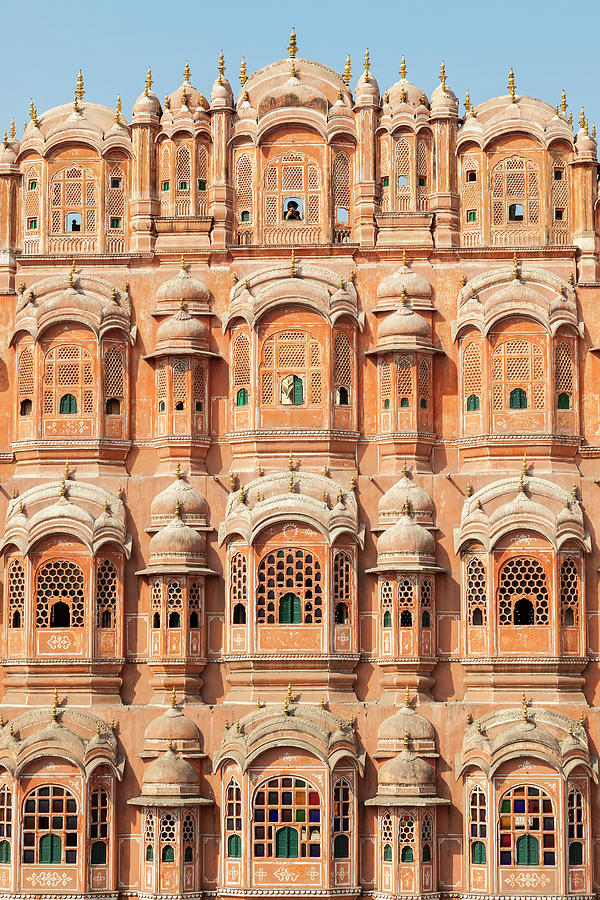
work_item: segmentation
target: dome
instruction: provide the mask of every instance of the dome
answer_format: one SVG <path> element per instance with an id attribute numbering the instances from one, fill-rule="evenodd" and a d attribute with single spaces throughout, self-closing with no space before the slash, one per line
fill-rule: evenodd
<path id="1" fill-rule="evenodd" d="M 174 752 L 170 748 L 149 765 L 143 777 L 143 793 L 149 793 L 146 789 L 150 786 L 160 793 L 178 793 L 188 789 L 189 791 L 197 789 L 199 782 L 199 777 L 193 765 Z"/>
<path id="2" fill-rule="evenodd" d="M 374 105 L 378 106 L 380 101 L 380 95 L 378 83 L 372 75 L 366 69 L 360 77 L 356 85 L 355 98 L 357 106 L 364 105 Z"/>
<path id="3" fill-rule="evenodd" d="M 222 51 L 219 58 L 219 74 L 212 87 L 211 92 L 211 106 L 214 108 L 227 108 L 233 106 L 233 94 L 231 86 L 224 74 L 225 70 L 225 64 Z"/>
<path id="4" fill-rule="evenodd" d="M 378 298 L 383 299 L 400 299 L 403 289 L 408 298 L 416 298 L 429 299 L 431 296 L 431 286 L 428 280 L 412 271 L 405 262 L 398 270 L 382 280 L 379 285 L 377 291 Z"/>
<path id="5" fill-rule="evenodd" d="M 18 147 L 18 143 L 6 140 L 0 147 L 0 165 L 11 165 L 16 162 L 17 154 L 15 147 Z"/>
<path id="6" fill-rule="evenodd" d="M 161 106 L 158 97 L 149 89 L 136 98 L 133 108 L 133 117 L 137 119 L 149 117 L 159 117 L 161 114 Z"/>
<path id="7" fill-rule="evenodd" d="M 160 301 L 197 301 L 206 302 L 209 298 L 209 290 L 200 280 L 193 278 L 182 259 L 181 267 L 177 275 L 165 282 L 157 291 L 157 299 Z"/>
<path id="8" fill-rule="evenodd" d="M 156 339 L 156 350 L 167 349 L 173 352 L 179 348 L 189 351 L 191 349 L 204 350 L 208 349 L 208 330 L 199 320 L 191 316 L 185 307 L 182 300 L 181 305 L 177 313 L 161 323 L 157 330 Z"/>
<path id="9" fill-rule="evenodd" d="M 590 153 L 595 154 L 596 150 L 596 143 L 592 136 L 587 132 L 586 128 L 581 127 L 579 130 L 576 137 L 575 145 L 578 154 L 585 153 Z"/>
<path id="10" fill-rule="evenodd" d="M 459 103 L 457 98 L 453 91 L 447 85 L 444 65 L 442 62 L 440 77 L 441 84 L 432 92 L 430 103 L 431 111 L 436 113 L 445 112 L 454 115 L 458 115 Z"/>
<path id="11" fill-rule="evenodd" d="M 432 764 L 408 750 L 404 750 L 395 757 L 384 763 L 378 774 L 378 784 L 380 789 L 387 789 L 386 793 L 403 794 L 435 793 L 435 774 Z"/>
<path id="12" fill-rule="evenodd" d="M 152 721 L 146 729 L 144 737 L 146 741 L 155 741 L 176 742 L 185 741 L 200 742 L 200 732 L 195 723 L 175 707 L 171 707 L 162 715 Z"/>
<path id="13" fill-rule="evenodd" d="M 394 112 L 403 104 L 407 104 L 415 109 L 421 106 L 427 106 L 427 98 L 424 92 L 405 78 L 402 78 L 387 90 L 389 108 Z"/>
<path id="14" fill-rule="evenodd" d="M 381 534 L 378 543 L 378 567 L 388 566 L 395 569 L 412 568 L 417 568 L 423 565 L 430 565 L 434 563 L 435 542 L 431 533 L 412 519 L 410 515 L 404 513 L 397 523 Z"/>
<path id="15" fill-rule="evenodd" d="M 425 346 L 431 346 L 431 326 L 425 318 L 411 309 L 408 305 L 403 304 L 396 310 L 389 315 L 379 324 L 377 346 L 377 350 L 393 349 L 400 344 L 410 344 L 419 343 Z"/>
<path id="16" fill-rule="evenodd" d="M 316 88 L 303 83 L 296 75 L 292 75 L 289 79 L 279 86 L 273 88 L 262 96 L 258 105 L 258 114 L 259 118 L 271 112 L 279 109 L 296 107 L 313 109 L 327 116 L 328 110 L 328 102 L 324 94 Z"/>
<path id="17" fill-rule="evenodd" d="M 382 723 L 379 729 L 377 747 L 378 751 L 387 747 L 397 750 L 404 741 L 406 733 L 412 741 L 425 741 L 435 743 L 435 731 L 433 725 L 423 716 L 419 714 L 409 705 L 405 705 Z"/>
<path id="18" fill-rule="evenodd" d="M 185 523 L 189 520 L 195 523 L 199 521 L 205 523 L 208 517 L 208 504 L 203 494 L 182 478 L 178 470 L 174 481 L 156 495 L 151 504 L 151 514 L 152 524 L 162 524 L 173 517 L 173 509 L 178 508 L 180 517 Z"/>
<path id="19" fill-rule="evenodd" d="M 173 562 L 203 564 L 205 557 L 205 540 L 195 529 L 185 524 L 179 516 L 179 508 L 169 523 L 151 538 L 149 547 L 150 551 L 150 562 L 152 566 L 161 562 L 165 563 L 169 561 Z"/>
<path id="20" fill-rule="evenodd" d="M 173 114 L 185 107 L 192 113 L 199 107 L 205 108 L 206 101 L 202 93 L 189 82 L 185 80 L 180 87 L 169 95 L 169 107 Z"/>
<path id="21" fill-rule="evenodd" d="M 426 491 L 405 475 L 394 485 L 383 494 L 379 501 L 379 524 L 384 526 L 393 525 L 398 519 L 408 499 L 409 507 L 417 522 L 421 524 L 432 524 L 434 511 L 433 501 Z"/>

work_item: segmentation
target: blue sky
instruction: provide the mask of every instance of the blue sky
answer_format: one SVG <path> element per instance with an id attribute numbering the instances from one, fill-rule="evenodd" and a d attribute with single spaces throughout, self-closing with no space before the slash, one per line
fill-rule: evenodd
<path id="1" fill-rule="evenodd" d="M 114 106 L 117 93 L 121 93 L 124 112 L 128 117 L 135 97 L 142 91 L 147 67 L 151 65 L 158 97 L 180 85 L 185 61 L 189 57 L 194 85 L 208 94 L 215 75 L 219 49 L 223 46 L 228 76 L 237 91 L 240 57 L 245 54 L 249 72 L 286 55 L 290 26 L 295 25 L 300 56 L 317 59 L 342 72 L 347 51 L 352 54 L 353 86 L 362 69 L 365 45 L 370 49 L 373 72 L 382 91 L 396 80 L 402 53 L 407 56 L 408 78 L 428 93 L 437 85 L 440 60 L 445 59 L 448 82 L 462 102 L 467 87 L 474 103 L 506 92 L 507 72 L 512 64 L 516 75 L 517 91 L 557 103 L 563 86 L 577 122 L 582 103 L 590 122 L 600 123 L 600 97 L 597 90 L 600 0 L 582 0 L 572 4 L 550 0 L 523 0 L 519 3 L 460 0 L 304 0 L 294 3 L 272 0 L 176 3 L 153 0 L 27 0 L 0 0 L 3 45 L 0 57 L 0 129 L 7 127 L 14 114 L 20 136 L 32 96 L 39 112 L 72 100 L 77 71 L 83 69 L 88 100 Z"/>

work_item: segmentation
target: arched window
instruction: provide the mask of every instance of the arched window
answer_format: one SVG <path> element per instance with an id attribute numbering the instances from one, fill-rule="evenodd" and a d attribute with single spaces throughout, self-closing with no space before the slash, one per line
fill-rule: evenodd
<path id="1" fill-rule="evenodd" d="M 388 360 L 379 360 L 379 379 L 381 406 L 383 410 L 389 410 L 392 390 L 391 369 L 390 364 Z M 385 418 L 389 419 L 389 416 Z"/>
<path id="2" fill-rule="evenodd" d="M 232 556 L 230 568 L 231 602 L 233 624 L 246 624 L 247 589 L 247 561 L 245 556 L 241 552 L 237 552 Z"/>
<path id="3" fill-rule="evenodd" d="M 429 404 L 431 377 L 431 359 L 427 357 L 420 359 L 418 370 L 418 389 L 419 405 L 421 409 L 427 408 Z"/>
<path id="4" fill-rule="evenodd" d="M 471 863 L 480 865 L 485 864 L 486 860 L 487 834 L 487 806 L 485 792 L 480 788 L 476 788 L 471 791 L 469 807 L 469 835 L 471 846 Z"/>
<path id="5" fill-rule="evenodd" d="M 24 800 L 22 824 L 22 864 L 37 864 L 68 865 L 77 863 L 78 837 L 78 813 L 76 800 L 72 793 L 61 786 L 52 785 L 39 787 L 30 792 Z"/>
<path id="6" fill-rule="evenodd" d="M 145 817 L 144 832 L 145 854 L 145 858 L 146 862 L 154 862 L 155 821 L 152 813 L 147 813 Z"/>
<path id="7" fill-rule="evenodd" d="M 571 348 L 566 341 L 558 341 L 555 347 L 554 355 L 555 375 L 555 391 L 557 395 L 557 405 L 558 409 L 569 409 L 571 406 L 571 399 L 573 395 L 573 384 L 574 380 L 573 365 L 573 357 Z"/>
<path id="8" fill-rule="evenodd" d="M 237 782 L 233 779 L 228 785 L 226 794 L 225 813 L 225 829 L 227 836 L 227 856 L 234 858 L 240 858 L 242 854 L 242 845 L 241 841 L 242 827 L 242 813 L 241 790 Z"/>
<path id="9" fill-rule="evenodd" d="M 88 350 L 76 345 L 61 345 L 49 350 L 45 357 L 43 383 L 43 411 L 45 416 L 78 414 L 89 418 L 94 412 L 94 379 L 92 357 Z"/>
<path id="10" fill-rule="evenodd" d="M 62 415 L 72 415 L 77 414 L 77 400 L 73 394 L 67 393 L 60 398 L 59 413 Z"/>
<path id="11" fill-rule="evenodd" d="M 259 563 L 256 592 L 257 618 L 258 624 L 275 624 L 278 619 L 280 623 L 282 614 L 286 616 L 285 623 L 319 624 L 322 620 L 323 600 L 323 586 L 321 566 L 318 560 L 312 552 L 297 548 L 282 548 L 266 555 Z"/>
<path id="12" fill-rule="evenodd" d="M 243 153 L 236 161 L 235 174 L 236 196 L 236 206 L 238 218 L 238 222 L 250 224 L 254 221 L 253 210 L 253 169 L 249 154 Z"/>
<path id="13" fill-rule="evenodd" d="M 107 415 L 120 415 L 124 396 L 124 359 L 122 350 L 114 345 L 104 349 L 104 395 L 106 399 L 105 407 Z"/>
<path id="14" fill-rule="evenodd" d="M 333 371 L 334 387 L 336 394 L 336 405 L 348 405 L 350 393 L 352 373 L 352 350 L 350 342 L 345 333 L 341 333 L 336 336 L 334 343 L 334 367 Z"/>
<path id="15" fill-rule="evenodd" d="M 84 627 L 84 579 L 82 570 L 71 561 L 58 559 L 43 564 L 37 572 L 36 585 L 36 616 L 37 626 L 41 628 Z"/>
<path id="16" fill-rule="evenodd" d="M 180 628 L 183 611 L 183 603 L 182 586 L 180 581 L 176 580 L 168 582 L 167 587 L 167 620 L 169 628 Z"/>
<path id="17" fill-rule="evenodd" d="M 560 567 L 560 608 L 561 624 L 565 626 L 574 626 L 579 624 L 579 578 L 577 562 L 575 558 L 570 556 L 562 559 Z"/>
<path id="18" fill-rule="evenodd" d="M 195 853 L 196 835 L 195 820 L 189 813 L 183 818 L 182 826 L 183 862 L 193 862 Z"/>
<path id="19" fill-rule="evenodd" d="M 196 172 L 197 180 L 197 214 L 203 216 L 207 216 L 208 188 L 208 150 L 206 146 L 202 144 L 198 146 L 197 155 L 197 168 Z"/>
<path id="20" fill-rule="evenodd" d="M 499 810 L 499 866 L 556 866 L 556 837 L 554 812 L 551 798 L 538 787 L 528 786 L 520 786 L 509 791 L 500 799 Z"/>
<path id="21" fill-rule="evenodd" d="M 491 177 L 492 206 L 492 228 L 510 224 L 539 225 L 539 169 L 532 161 L 514 156 L 505 159 L 496 164 L 492 170 Z"/>
<path id="22" fill-rule="evenodd" d="M 263 783 L 255 793 L 253 807 L 253 858 L 321 858 L 321 801 L 318 791 L 305 779 L 292 776 L 281 776 Z"/>
<path id="23" fill-rule="evenodd" d="M 181 216 L 189 216 L 191 213 L 191 154 L 190 147 L 186 144 L 181 144 L 177 147 L 175 162 L 176 166 L 175 177 L 175 207 L 176 215 Z"/>
<path id="24" fill-rule="evenodd" d="M 160 822 L 160 858 L 162 863 L 175 863 L 175 853 L 177 824 L 175 818 L 170 812 L 161 817 Z"/>
<path id="25" fill-rule="evenodd" d="M 431 580 L 427 578 L 422 580 L 421 579 L 419 595 L 421 614 L 421 625 L 423 628 L 427 628 L 431 627 L 432 606 L 433 584 Z"/>
<path id="26" fill-rule="evenodd" d="M 334 556 L 333 563 L 333 592 L 334 618 L 335 624 L 347 624 L 349 621 L 349 612 L 353 594 L 353 569 L 351 555 L 346 551 L 337 551 Z"/>
<path id="27" fill-rule="evenodd" d="M 318 225 L 320 221 L 320 199 L 321 181 L 319 168 L 314 159 L 291 149 L 268 164 L 264 172 L 264 222 L 267 227 L 288 224 L 293 225 L 300 220 L 309 225 Z"/>
<path id="28" fill-rule="evenodd" d="M 548 591 L 545 571 L 539 561 L 529 558 L 517 557 L 507 561 L 502 567 L 499 576 L 498 596 L 499 604 L 499 625 L 548 625 L 549 618 L 548 607 Z"/>
<path id="29" fill-rule="evenodd" d="M 9 564 L 8 575 L 8 603 L 9 613 L 8 620 L 9 628 L 16 629 L 22 628 L 24 623 L 25 583 L 25 574 L 23 566 L 19 560 L 14 560 Z"/>
<path id="30" fill-rule="evenodd" d="M 416 580 L 412 578 L 404 578 L 398 582 L 397 590 L 399 614 L 400 618 L 400 627 L 405 628 L 412 627 L 413 621 L 415 601 Z"/>
<path id="31" fill-rule="evenodd" d="M 333 169 L 333 200 L 335 219 L 336 223 L 348 223 L 350 206 L 350 162 L 347 154 L 342 152 L 337 154 L 334 160 Z"/>
<path id="32" fill-rule="evenodd" d="M 11 862 L 12 830 L 12 793 L 5 783 L 0 789 L 0 863 L 6 864 Z"/>
<path id="33" fill-rule="evenodd" d="M 160 628 L 161 623 L 162 601 L 162 580 L 158 578 L 152 582 L 151 592 L 152 620 L 152 628 Z"/>
<path id="34" fill-rule="evenodd" d="M 545 408 L 545 384 L 544 357 L 542 348 L 532 341 L 518 338 L 502 341 L 494 350 L 492 362 L 492 402 L 494 410 L 519 409 L 532 408 L 536 410 Z"/>
<path id="35" fill-rule="evenodd" d="M 337 780 L 334 786 L 333 797 L 333 820 L 332 824 L 333 840 L 333 853 L 334 859 L 344 859 L 350 856 L 351 810 L 351 798 L 350 785 L 347 780 L 342 778 Z"/>
<path id="36" fill-rule="evenodd" d="M 73 165 L 58 172 L 53 176 L 50 188 L 50 235 L 64 235 L 74 233 L 95 234 L 97 230 L 97 198 L 96 179 L 92 170 Z"/>
<path id="37" fill-rule="evenodd" d="M 236 404 L 238 407 L 247 406 L 249 401 L 249 396 L 251 376 L 250 371 L 250 343 L 247 334 L 240 334 L 234 339 L 233 350 L 233 386 L 236 398 Z"/>
<path id="38" fill-rule="evenodd" d="M 585 825 L 583 797 L 580 791 L 576 788 L 570 788 L 567 799 L 567 828 L 568 850 L 569 865 L 582 865 L 584 857 Z"/>
<path id="39" fill-rule="evenodd" d="M 30 347 L 25 347 L 19 355 L 18 368 L 19 411 L 21 416 L 31 415 L 33 407 L 32 400 L 34 392 L 34 360 L 32 351 Z"/>
<path id="40" fill-rule="evenodd" d="M 480 400 L 479 396 L 475 394 L 470 394 L 467 399 L 467 411 L 476 411 L 480 410 Z"/>
<path id="41" fill-rule="evenodd" d="M 322 383 L 321 346 L 309 333 L 294 331 L 284 331 L 267 337 L 262 344 L 260 377 L 261 393 L 261 403 L 265 406 L 283 405 L 322 406 Z"/>
<path id="42" fill-rule="evenodd" d="M 383 628 L 392 628 L 393 587 L 389 581 L 384 581 L 381 586 L 381 607 L 383 614 Z"/>
<path id="43" fill-rule="evenodd" d="M 106 864 L 107 860 L 109 833 L 109 794 L 103 787 L 98 787 L 90 793 L 90 825 L 91 855 L 90 860 L 92 865 Z"/>
<path id="44" fill-rule="evenodd" d="M 466 398 L 466 405 L 467 411 L 475 411 L 480 409 L 480 397 L 482 389 L 482 371 L 481 348 L 480 344 L 472 341 L 466 345 L 462 356 L 463 378 L 463 391 Z"/>
<path id="45" fill-rule="evenodd" d="M 202 607 L 202 596 L 200 586 L 196 581 L 188 587 L 188 601 L 189 627 L 192 629 L 196 629 L 200 627 L 200 618 Z"/>
<path id="46" fill-rule="evenodd" d="M 411 404 L 413 393 L 413 383 L 412 360 L 402 355 L 397 361 L 396 382 L 396 387 L 400 408 L 408 408 Z"/>
<path id="47" fill-rule="evenodd" d="M 485 566 L 483 561 L 478 557 L 473 556 L 468 560 L 465 571 L 467 610 L 468 621 L 470 625 L 483 625 L 487 623 L 487 596 Z"/>
<path id="48" fill-rule="evenodd" d="M 117 592 L 117 569 L 112 561 L 105 559 L 98 565 L 96 576 L 96 626 L 100 628 L 114 628 L 116 624 Z"/>
<path id="49" fill-rule="evenodd" d="M 126 230 L 125 212 L 126 214 L 125 195 L 126 181 L 123 169 L 117 164 L 109 170 L 106 182 L 106 224 L 107 238 L 110 250 L 118 252 L 125 249 L 124 238 Z"/>
<path id="50" fill-rule="evenodd" d="M 393 847 L 394 843 L 392 819 L 389 812 L 385 812 L 381 820 L 381 845 L 382 859 L 387 862 L 391 862 L 393 859 Z"/>
<path id="51" fill-rule="evenodd" d="M 432 862 L 434 841 L 433 840 L 433 819 L 430 813 L 425 813 L 422 820 L 421 827 L 421 858 L 423 862 Z"/>
<path id="52" fill-rule="evenodd" d="M 399 823 L 399 838 L 400 862 L 414 862 L 415 829 L 415 825 L 413 817 L 410 814 L 406 813 L 400 816 Z"/>
<path id="53" fill-rule="evenodd" d="M 236 397 L 236 407 L 243 407 L 248 406 L 249 401 L 249 397 L 248 390 L 244 388 L 238 390 Z"/>
<path id="54" fill-rule="evenodd" d="M 411 205 L 411 189 L 410 176 L 411 172 L 410 159 L 410 147 L 408 142 L 405 138 L 401 138 L 396 143 L 395 154 L 396 208 L 399 210 L 408 210 Z"/>

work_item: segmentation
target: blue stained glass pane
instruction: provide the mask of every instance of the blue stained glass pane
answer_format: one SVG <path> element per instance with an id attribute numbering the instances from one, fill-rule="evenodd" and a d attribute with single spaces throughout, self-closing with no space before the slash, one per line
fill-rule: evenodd
<path id="1" fill-rule="evenodd" d="M 514 804 L 514 810 L 515 814 L 520 813 L 525 813 L 525 801 L 522 799 L 515 799 Z"/>
<path id="2" fill-rule="evenodd" d="M 278 810 L 269 810 L 269 822 L 277 822 L 278 820 Z"/>
<path id="3" fill-rule="evenodd" d="M 281 799 L 282 805 L 291 805 L 292 803 L 292 793 L 289 791 L 285 791 L 281 793 L 283 794 Z"/>
<path id="4" fill-rule="evenodd" d="M 555 865 L 555 853 L 547 851 L 543 853 L 544 865 L 553 866 Z"/>
<path id="5" fill-rule="evenodd" d="M 317 858 L 320 857 L 320 847 L 317 845 L 311 844 L 310 847 L 309 852 L 309 856 L 313 858 Z"/>
<path id="6" fill-rule="evenodd" d="M 511 865 L 511 851 L 500 851 L 500 865 Z"/>
<path id="7" fill-rule="evenodd" d="M 316 809 L 309 809 L 309 822 L 316 823 L 320 822 L 320 810 Z"/>

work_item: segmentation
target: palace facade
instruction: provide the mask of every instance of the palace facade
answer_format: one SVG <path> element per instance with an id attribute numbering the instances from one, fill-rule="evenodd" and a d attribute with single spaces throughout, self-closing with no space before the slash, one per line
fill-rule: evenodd
<path id="1" fill-rule="evenodd" d="M 600 237 L 596 141 L 582 111 L 574 128 L 564 94 L 558 107 L 518 93 L 511 70 L 507 94 L 461 110 L 444 72 L 430 96 L 408 80 L 404 60 L 397 83 L 381 91 L 367 59 L 359 79 L 299 56 L 293 33 L 287 58 L 248 75 L 243 61 L 235 96 L 222 58 L 209 96 L 193 86 L 187 65 L 182 85 L 160 101 L 149 78 L 130 115 L 87 100 L 81 76 L 72 102 L 31 117 L 20 140 L 11 128 L 0 150 L 0 497 L 1 543 L 0 896 L 105 898 L 398 897 L 595 896 L 600 869 L 598 765 L 600 617 L 598 590 L 600 494 Z"/>

